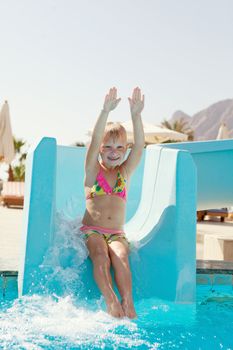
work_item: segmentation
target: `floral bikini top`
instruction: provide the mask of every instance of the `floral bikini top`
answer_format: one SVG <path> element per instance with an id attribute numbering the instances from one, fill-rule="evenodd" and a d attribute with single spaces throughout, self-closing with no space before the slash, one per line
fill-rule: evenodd
<path id="1" fill-rule="evenodd" d="M 101 167 L 97 175 L 96 180 L 90 191 L 90 195 L 87 195 L 86 199 L 90 199 L 96 197 L 96 196 L 109 195 L 115 195 L 123 199 L 124 200 L 126 200 L 126 180 L 121 174 L 119 170 L 118 170 L 117 174 L 117 178 L 115 186 L 112 189 L 111 187 L 104 176 L 102 168 Z"/>

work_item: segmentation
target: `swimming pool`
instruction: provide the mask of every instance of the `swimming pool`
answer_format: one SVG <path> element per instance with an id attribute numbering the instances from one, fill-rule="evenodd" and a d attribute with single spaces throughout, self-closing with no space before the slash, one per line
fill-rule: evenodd
<path id="1" fill-rule="evenodd" d="M 68 295 L 61 297 L 54 295 L 40 295 L 26 296 L 17 300 L 17 276 L 7 273 L 1 280 L 1 287 L 5 294 L 1 294 L 0 313 L 0 349 L 165 349 L 188 349 L 198 350 L 233 349 L 233 304 L 232 275 L 197 275 L 197 282 L 202 284 L 197 284 L 197 304 L 183 305 L 156 299 L 145 299 L 136 301 L 136 309 L 139 319 L 130 321 L 129 319 L 118 320 L 113 318 L 103 311 L 105 308 L 103 298 L 94 301 L 80 300 L 76 296 Z M 215 281 L 222 284 L 210 285 L 207 281 Z"/>

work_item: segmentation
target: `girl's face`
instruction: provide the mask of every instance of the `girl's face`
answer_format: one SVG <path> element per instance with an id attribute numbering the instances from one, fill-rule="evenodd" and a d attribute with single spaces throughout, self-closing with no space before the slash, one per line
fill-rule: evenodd
<path id="1" fill-rule="evenodd" d="M 127 149 L 126 144 L 121 138 L 112 138 L 112 137 L 103 141 L 103 142 L 100 149 L 100 153 L 102 160 L 103 164 L 109 168 L 113 168 L 119 165 L 123 162 L 125 154 Z"/>

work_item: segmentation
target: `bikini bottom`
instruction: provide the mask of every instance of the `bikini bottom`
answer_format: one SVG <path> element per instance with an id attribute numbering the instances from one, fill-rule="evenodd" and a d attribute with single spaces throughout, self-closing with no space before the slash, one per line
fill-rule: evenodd
<path id="1" fill-rule="evenodd" d="M 124 231 L 120 230 L 110 229 L 102 227 L 94 226 L 83 225 L 80 229 L 80 231 L 82 231 L 84 235 L 85 240 L 86 240 L 91 236 L 94 234 L 101 235 L 102 235 L 106 242 L 108 244 L 121 238 L 126 242 L 129 247 L 129 243 L 130 244 L 125 235 Z"/>

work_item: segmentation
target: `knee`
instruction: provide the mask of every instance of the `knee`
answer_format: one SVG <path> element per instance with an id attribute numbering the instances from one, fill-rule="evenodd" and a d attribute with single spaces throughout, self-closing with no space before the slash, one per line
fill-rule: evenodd
<path id="1" fill-rule="evenodd" d="M 119 260 L 124 264 L 128 264 L 128 256 L 127 252 L 123 251 L 115 251 L 111 256 L 112 259 L 116 261 L 116 260 L 120 261 Z"/>
<path id="2" fill-rule="evenodd" d="M 111 263 L 111 261 L 109 255 L 105 252 L 96 252 L 94 255 L 93 253 L 92 260 L 95 266 L 108 267 L 110 267 Z"/>

